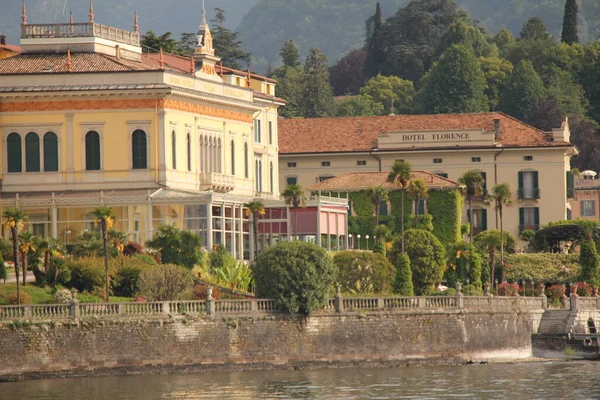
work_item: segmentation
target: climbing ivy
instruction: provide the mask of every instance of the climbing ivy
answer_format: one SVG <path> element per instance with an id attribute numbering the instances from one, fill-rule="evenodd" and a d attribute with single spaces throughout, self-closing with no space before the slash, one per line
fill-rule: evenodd
<path id="1" fill-rule="evenodd" d="M 427 201 L 427 207 L 428 213 L 432 215 L 434 228 L 433 233 L 443 244 L 449 244 L 457 242 L 461 240 L 461 223 L 463 204 L 463 198 L 459 190 L 442 191 L 436 190 L 429 191 L 429 197 Z"/>

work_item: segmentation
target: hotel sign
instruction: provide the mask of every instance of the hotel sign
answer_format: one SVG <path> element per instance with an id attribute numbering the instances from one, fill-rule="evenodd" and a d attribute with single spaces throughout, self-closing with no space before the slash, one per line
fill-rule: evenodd
<path id="1" fill-rule="evenodd" d="M 422 134 L 401 134 L 400 138 L 402 142 L 430 142 L 463 141 L 469 141 L 471 138 L 471 134 L 467 132 L 465 133 L 444 133 Z"/>
<path id="2" fill-rule="evenodd" d="M 446 147 L 482 145 L 485 146 L 494 145 L 494 134 L 475 129 L 471 130 L 467 129 L 460 130 L 434 131 L 403 131 L 389 132 L 378 137 L 378 149 L 395 149 L 405 147 Z"/>

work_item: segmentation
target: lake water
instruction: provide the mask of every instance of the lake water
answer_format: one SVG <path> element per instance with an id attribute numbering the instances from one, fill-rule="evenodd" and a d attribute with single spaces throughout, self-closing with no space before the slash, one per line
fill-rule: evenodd
<path id="1" fill-rule="evenodd" d="M 600 398 L 600 362 L 549 362 L 539 363 L 475 365 L 438 367 L 416 367 L 376 369 L 337 369 L 300 371 L 214 372 L 190 375 L 139 376 L 45 380 L 0 384 L 0 399 L 39 400 L 45 399 L 84 400 L 109 399 L 113 400 L 196 399 L 337 399 L 341 400 L 362 399 L 594 399 Z"/>

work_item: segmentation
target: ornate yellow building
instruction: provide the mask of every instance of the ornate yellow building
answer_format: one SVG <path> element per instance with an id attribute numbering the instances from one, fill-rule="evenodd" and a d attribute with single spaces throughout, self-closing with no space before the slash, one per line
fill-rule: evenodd
<path id="1" fill-rule="evenodd" d="M 194 57 L 189 58 L 168 54 L 142 52 L 137 15 L 132 32 L 95 23 L 93 6 L 90 2 L 89 22 L 80 23 L 50 24 L 29 24 L 23 7 L 22 19 L 21 54 L 0 61 L 0 128 L 2 147 L 0 168 L 2 208 L 19 206 L 30 215 L 29 229 L 39 236 L 51 236 L 72 243 L 82 231 L 94 229 L 91 212 L 99 204 L 111 205 L 116 213 L 116 228 L 128 232 L 134 241 L 145 242 L 159 225 L 168 223 L 199 233 L 207 248 L 222 243 L 237 259 L 248 259 L 250 252 L 249 226 L 242 205 L 256 198 L 276 201 L 279 197 L 277 109 L 284 101 L 275 97 L 275 81 L 254 74 L 220 67 L 204 12 L 198 33 Z"/>

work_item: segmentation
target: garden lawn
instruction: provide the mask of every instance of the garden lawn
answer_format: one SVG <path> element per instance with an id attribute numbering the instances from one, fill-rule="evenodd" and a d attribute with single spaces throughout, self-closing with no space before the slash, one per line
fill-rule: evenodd
<path id="1" fill-rule="evenodd" d="M 31 304 L 52 304 L 52 299 L 51 288 L 42 288 L 33 284 L 29 284 L 25 286 L 20 286 L 21 293 L 27 293 L 31 300 Z M 16 298 L 16 283 L 10 283 L 4 284 L 0 283 L 0 305 L 9 305 L 9 296 L 14 293 Z M 79 301 L 83 303 L 101 303 L 105 301 L 97 296 L 89 294 L 78 294 Z M 110 302 L 113 303 L 132 302 L 132 298 L 122 297 L 110 297 Z"/>

